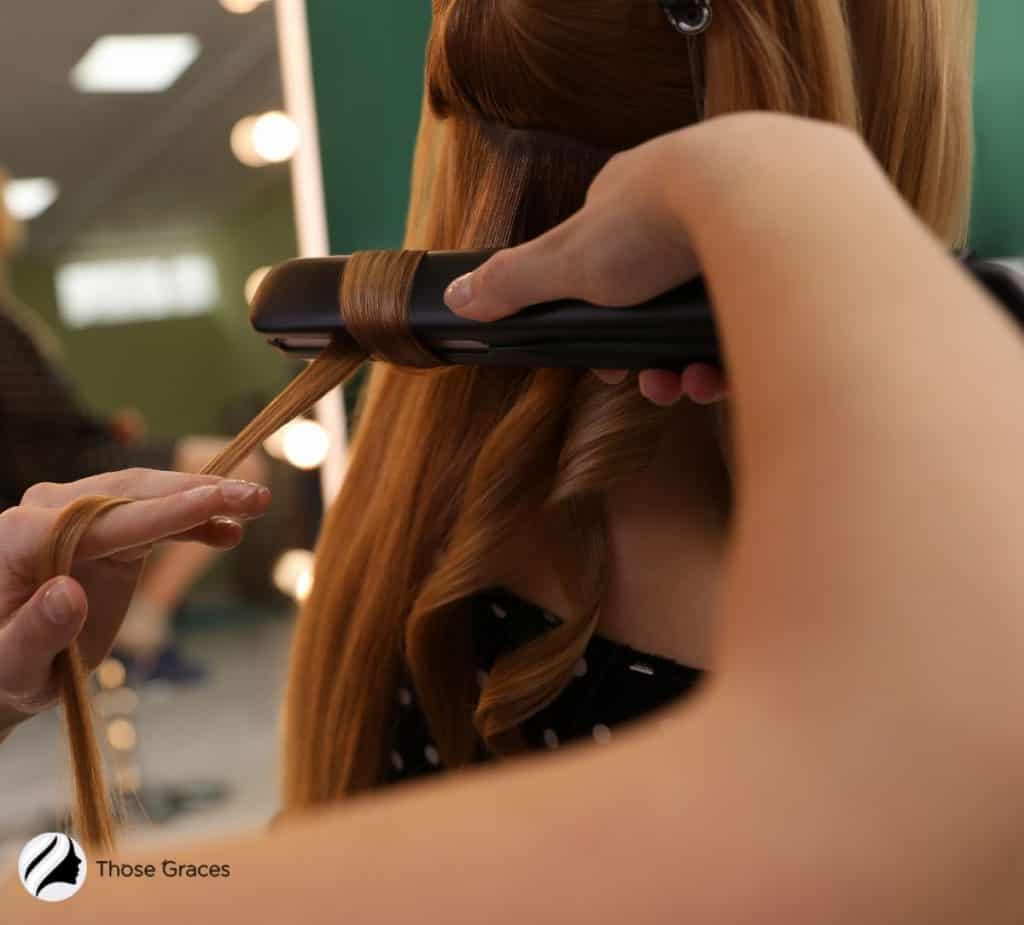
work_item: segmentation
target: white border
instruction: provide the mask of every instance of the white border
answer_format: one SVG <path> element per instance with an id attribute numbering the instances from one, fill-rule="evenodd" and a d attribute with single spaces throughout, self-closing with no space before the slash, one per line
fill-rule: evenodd
<path id="1" fill-rule="evenodd" d="M 298 126 L 301 142 L 291 165 L 293 194 L 299 253 L 303 257 L 327 257 L 330 249 L 317 116 L 309 36 L 306 0 L 276 0 L 275 7 L 285 107 Z M 338 389 L 323 399 L 317 407 L 317 417 L 330 435 L 330 454 L 320 472 L 324 502 L 328 506 L 340 490 L 347 462 L 347 429 L 342 390 Z"/>

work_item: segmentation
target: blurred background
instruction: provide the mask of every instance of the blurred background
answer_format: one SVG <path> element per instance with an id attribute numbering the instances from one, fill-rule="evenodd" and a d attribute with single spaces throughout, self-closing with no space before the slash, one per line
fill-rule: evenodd
<path id="1" fill-rule="evenodd" d="M 296 372 L 297 366 L 267 347 L 248 327 L 247 303 L 266 267 L 291 257 L 400 246 L 430 13 L 428 0 L 270 0 L 179 0 L 172 4 L 140 4 L 129 0 L 36 0 L 0 8 L 0 166 L 5 172 L 0 244 L 1 457 L 23 459 L 0 479 L 0 507 L 17 503 L 26 481 L 57 480 L 137 464 L 196 469 Z M 314 416 L 277 435 L 250 464 L 249 476 L 268 480 L 275 492 L 274 512 L 235 553 L 216 557 L 180 552 L 155 560 L 112 659 L 97 674 L 97 702 L 110 769 L 129 796 L 130 839 L 152 839 L 262 825 L 276 813 L 277 717 L 295 607 L 311 583 L 311 552 L 324 506 L 342 476 L 346 412 L 336 396 Z M 986 257 L 1024 256 L 1024 124 L 1020 107 L 1024 70 L 1018 47 L 1024 16 L 1019 0 L 984 0 L 978 47 L 978 164 L 972 247 Z M 50 714 L 19 729 L 0 752 L 0 853 L 20 848 L 27 838 L 57 825 L 71 793 L 58 718 Z M 31 446 L 22 419 L 31 413 L 81 435 L 82 444 Z"/>
<path id="2" fill-rule="evenodd" d="M 0 168 L 8 174 L 1 201 L 8 215 L 0 251 L 0 350 L 5 366 L 2 434 L 27 460 L 0 477 L 0 507 L 17 503 L 27 480 L 62 480 L 135 464 L 196 469 L 300 368 L 265 345 L 248 327 L 248 300 L 266 267 L 298 255 L 292 172 L 299 141 L 297 124 L 285 111 L 279 38 L 273 2 L 184 0 L 169 5 L 103 0 L 2 5 L 0 25 Z M 132 817 L 155 826 L 261 824 L 275 812 L 276 713 L 293 611 L 311 581 L 310 560 L 322 508 L 319 472 L 329 450 L 328 430 L 308 419 L 277 435 L 245 475 L 269 481 L 277 501 L 269 518 L 253 527 L 240 551 L 202 561 L 174 550 L 175 561 L 156 561 L 147 601 L 97 679 L 110 766 L 132 798 Z M 48 716 L 17 731 L 0 762 L 0 844 L 24 842 L 26 833 L 53 828 L 70 793 L 58 717 Z M 9 423 L 32 413 L 53 425 L 49 435 Z M 23 395 L 41 395 L 37 405 L 26 406 Z"/>

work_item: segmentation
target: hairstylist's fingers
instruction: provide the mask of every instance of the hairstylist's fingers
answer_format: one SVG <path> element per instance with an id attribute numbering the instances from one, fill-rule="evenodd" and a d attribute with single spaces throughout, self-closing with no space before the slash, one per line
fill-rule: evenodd
<path id="1" fill-rule="evenodd" d="M 690 366 L 682 373 L 660 370 L 647 370 L 639 373 L 638 382 L 641 393 L 653 403 L 660 405 L 673 405 L 685 396 L 698 405 L 710 405 L 725 401 L 729 396 L 728 382 L 723 372 L 715 367 L 702 362 Z M 620 385 L 628 377 L 628 372 L 620 370 L 593 370 L 594 375 L 608 385 Z"/>
<path id="2" fill-rule="evenodd" d="M 176 537 L 202 526 L 215 517 L 249 518 L 261 516 L 267 509 L 271 497 L 268 489 L 245 482 L 223 482 L 202 486 L 177 495 L 141 501 L 115 508 L 96 521 L 86 534 L 79 547 L 79 558 L 95 559 Z"/>
<path id="3" fill-rule="evenodd" d="M 189 542 L 198 543 L 220 551 L 227 551 L 237 547 L 244 537 L 244 527 L 239 523 L 226 518 L 214 518 L 208 523 L 180 535 L 167 537 L 160 542 Z M 108 557 L 112 561 L 129 564 L 145 559 L 154 552 L 157 544 L 152 543 L 118 552 Z"/>
<path id="4" fill-rule="evenodd" d="M 122 564 L 133 564 L 145 559 L 154 551 L 155 545 L 152 544 L 136 547 L 116 553 L 108 557 L 108 560 Z"/>
<path id="5" fill-rule="evenodd" d="M 181 534 L 167 538 L 172 542 L 194 542 L 220 549 L 231 549 L 238 545 L 244 537 L 244 527 L 242 523 L 226 517 L 214 517 L 207 523 Z"/>
<path id="6" fill-rule="evenodd" d="M 709 364 L 692 364 L 681 374 L 676 372 L 661 370 L 646 370 L 639 375 L 639 387 L 642 395 L 654 404 L 664 406 L 676 404 L 685 396 L 698 405 L 711 405 L 725 400 L 728 396 L 727 382 L 722 372 Z"/>
<path id="7" fill-rule="evenodd" d="M 218 477 L 136 468 L 93 476 L 69 484 L 41 483 L 31 486 L 21 500 L 21 506 L 61 508 L 80 497 L 93 496 L 121 497 L 139 499 L 162 497 L 202 486 L 214 485 L 223 480 Z"/>
<path id="8" fill-rule="evenodd" d="M 567 297 L 572 294 L 578 295 L 582 284 L 573 261 L 568 260 L 563 244 L 572 237 L 567 233 L 571 221 L 530 242 L 497 253 L 476 270 L 455 280 L 445 293 L 446 304 L 455 312 L 480 321 L 493 321 L 515 313 L 526 307 Z"/>
<path id="9" fill-rule="evenodd" d="M 51 704 L 57 696 L 52 677 L 52 663 L 55 656 L 66 648 L 76 639 L 84 624 L 88 609 L 88 602 L 84 591 L 78 583 L 69 577 L 58 577 L 46 583 L 13 615 L 0 632 L 0 692 L 8 706 L 25 713 L 38 712 Z"/>
<path id="10" fill-rule="evenodd" d="M 244 526 L 237 521 L 224 517 L 215 517 L 206 523 L 177 535 L 165 537 L 161 542 L 195 542 L 218 550 L 225 551 L 236 548 L 244 538 Z M 113 561 L 125 564 L 135 563 L 148 557 L 155 549 L 156 543 L 148 543 L 143 545 L 120 551 L 107 557 Z"/>
<path id="11" fill-rule="evenodd" d="M 682 379 L 682 388 L 685 394 L 695 403 L 703 405 L 715 404 L 724 400 L 728 397 L 728 384 L 722 371 L 708 364 L 693 364 L 685 370 Z"/>
<path id="12" fill-rule="evenodd" d="M 698 271 L 697 259 L 685 227 L 667 203 L 662 176 L 679 169 L 687 155 L 676 138 L 670 136 L 614 157 L 594 180 L 582 209 L 562 224 L 529 243 L 497 253 L 474 272 L 455 281 L 446 293 L 446 303 L 458 314 L 481 321 L 498 320 L 530 305 L 562 299 L 576 298 L 595 305 L 625 307 L 643 303 L 694 277 Z"/>
<path id="13" fill-rule="evenodd" d="M 683 375 L 677 372 L 662 370 L 647 370 L 640 373 L 638 382 L 641 394 L 652 403 L 659 406 L 668 406 L 676 404 L 684 397 L 685 393 L 683 386 Z"/>
<path id="14" fill-rule="evenodd" d="M 628 370 L 593 370 L 594 375 L 604 383 L 610 385 L 619 385 L 627 379 L 629 374 Z"/>
<path id="15" fill-rule="evenodd" d="M 244 526 L 237 521 L 226 517 L 214 517 L 208 522 L 177 535 L 165 537 L 161 542 L 190 542 L 197 543 L 221 550 L 232 549 L 239 545 L 244 537 Z M 154 550 L 156 544 L 148 543 L 141 546 L 119 552 L 110 557 L 116 561 L 131 562 L 144 558 Z"/>

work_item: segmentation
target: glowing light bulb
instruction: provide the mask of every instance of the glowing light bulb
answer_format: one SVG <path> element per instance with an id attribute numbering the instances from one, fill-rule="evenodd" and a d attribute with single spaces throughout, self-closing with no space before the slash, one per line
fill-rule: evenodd
<path id="1" fill-rule="evenodd" d="M 285 430 L 283 451 L 285 459 L 296 468 L 310 470 L 317 468 L 323 464 L 329 454 L 329 438 L 325 429 L 319 423 L 309 420 L 301 419 L 291 423 Z"/>
<path id="2" fill-rule="evenodd" d="M 308 596 L 313 584 L 313 569 L 314 557 L 312 551 L 301 549 L 295 549 L 284 552 L 274 565 L 272 576 L 273 583 L 282 593 L 300 602 Z"/>
<path id="3" fill-rule="evenodd" d="M 330 438 L 325 428 L 317 422 L 307 419 L 301 418 L 293 421 L 283 427 L 264 442 L 264 448 L 268 454 L 275 458 L 286 461 L 297 468 L 305 470 L 316 469 L 326 461 L 330 448 Z"/>
<path id="4" fill-rule="evenodd" d="M 256 152 L 267 161 L 273 163 L 288 161 L 297 151 L 299 140 L 299 133 L 296 123 L 284 112 L 269 112 L 257 118 L 253 126 L 253 142 Z"/>
<path id="5" fill-rule="evenodd" d="M 109 657 L 102 662 L 97 671 L 96 674 L 101 687 L 108 690 L 118 688 L 124 684 L 126 677 L 126 670 L 124 664 L 116 658 Z"/>
<path id="6" fill-rule="evenodd" d="M 9 181 L 3 191 L 3 200 L 8 212 L 19 221 L 31 221 L 45 212 L 58 198 L 59 188 L 54 180 L 47 178 L 30 178 Z"/>
<path id="7" fill-rule="evenodd" d="M 137 736 L 134 724 L 126 719 L 115 719 L 108 724 L 107 731 L 107 739 L 112 747 L 120 751 L 129 751 L 135 748 L 137 743 Z"/>
<path id="8" fill-rule="evenodd" d="M 243 15 L 250 13 L 264 4 L 267 0 L 220 0 L 221 6 L 227 11 L 234 14 Z"/>
<path id="9" fill-rule="evenodd" d="M 233 128 L 230 141 L 232 150 L 238 160 L 247 166 L 258 167 L 273 163 L 280 163 L 290 160 L 297 151 L 299 143 L 299 132 L 296 123 L 285 112 L 271 111 L 263 114 L 242 118 Z"/>

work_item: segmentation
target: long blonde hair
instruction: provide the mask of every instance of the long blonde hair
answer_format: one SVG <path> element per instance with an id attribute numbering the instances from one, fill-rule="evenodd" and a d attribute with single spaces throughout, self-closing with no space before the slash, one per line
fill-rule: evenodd
<path id="1" fill-rule="evenodd" d="M 478 738 L 499 755 L 519 750 L 518 724 L 558 696 L 595 628 L 607 570 L 604 500 L 608 488 L 648 463 L 669 413 L 643 403 L 631 387 L 609 388 L 570 370 L 408 369 L 377 363 L 364 400 L 345 485 L 327 518 L 318 547 L 314 588 L 299 616 L 284 714 L 284 810 L 298 810 L 374 787 L 381 778 L 400 666 L 407 664 L 441 756 L 450 768 L 471 762 Z M 957 0 L 904 0 L 848 5 L 840 0 L 717 0 L 713 28 L 700 39 L 684 39 L 672 29 L 655 0 L 579 0 L 569 5 L 542 0 L 436 0 L 427 57 L 425 94 L 405 247 L 425 249 L 501 247 L 527 240 L 578 210 L 594 175 L 612 154 L 707 116 L 754 109 L 781 111 L 838 122 L 861 131 L 900 191 L 939 237 L 952 246 L 964 243 L 969 201 L 974 4 Z M 520 525 L 540 517 L 559 538 L 548 554 L 571 607 L 561 626 L 497 661 L 481 691 L 473 669 L 468 600 L 475 592 L 501 582 Z M 333 349 L 287 390 L 207 471 L 225 473 L 254 444 L 351 372 L 365 356 L 351 345 Z M 345 307 L 361 299 L 363 314 L 400 317 L 416 254 L 358 259 L 345 273 Z M 382 346 L 381 358 L 418 367 L 416 351 Z"/>

